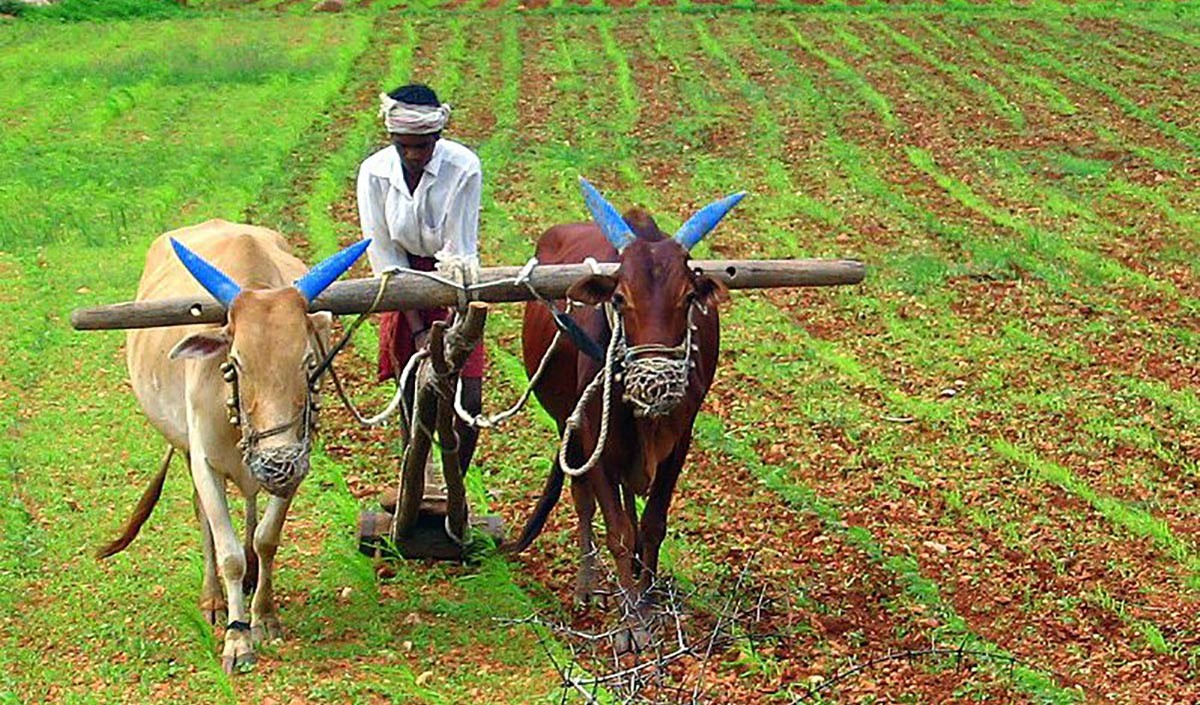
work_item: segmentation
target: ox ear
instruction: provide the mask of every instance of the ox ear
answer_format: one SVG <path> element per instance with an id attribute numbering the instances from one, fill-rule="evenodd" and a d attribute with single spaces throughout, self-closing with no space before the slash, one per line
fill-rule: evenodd
<path id="1" fill-rule="evenodd" d="M 695 283 L 695 290 L 696 300 L 705 306 L 723 303 L 730 300 L 729 290 L 724 282 L 709 275 L 702 274 L 697 276 Z"/>
<path id="2" fill-rule="evenodd" d="M 617 281 L 615 277 L 599 274 L 594 274 L 579 280 L 572 284 L 566 293 L 566 297 L 570 300 L 592 305 L 598 305 L 609 300 L 617 285 Z"/>
<path id="3" fill-rule="evenodd" d="M 595 222 L 607 239 L 618 252 L 622 251 L 627 245 L 634 241 L 636 237 L 628 224 L 620 214 L 586 179 L 581 176 L 580 181 L 586 204 Z"/>
<path id="4" fill-rule="evenodd" d="M 310 323 L 314 329 L 325 334 L 327 337 L 332 328 L 333 314 L 327 311 L 319 311 L 308 315 Z"/>
<path id="5" fill-rule="evenodd" d="M 309 303 L 319 296 L 328 286 L 345 272 L 358 259 L 371 243 L 371 239 L 364 239 L 342 250 L 319 263 L 300 279 L 295 282 L 295 286 Z"/>
<path id="6" fill-rule="evenodd" d="M 726 214 L 744 198 L 746 192 L 738 192 L 710 204 L 698 211 L 682 225 L 673 238 L 689 251 L 709 232 L 713 229 Z"/>
<path id="7" fill-rule="evenodd" d="M 227 332 L 223 329 L 218 331 L 207 331 L 193 334 L 184 338 L 172 348 L 168 355 L 169 359 L 201 359 L 227 353 L 231 340 Z"/>

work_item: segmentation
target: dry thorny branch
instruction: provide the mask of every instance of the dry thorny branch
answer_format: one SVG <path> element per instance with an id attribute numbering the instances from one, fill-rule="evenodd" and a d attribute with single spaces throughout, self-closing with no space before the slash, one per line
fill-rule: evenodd
<path id="1" fill-rule="evenodd" d="M 547 658 L 560 677 L 560 703 L 581 702 L 590 705 L 609 702 L 624 705 L 698 705 L 723 701 L 711 676 L 712 668 L 735 647 L 743 654 L 757 655 L 759 644 L 781 638 L 767 631 L 765 617 L 777 606 L 763 587 L 752 584 L 751 568 L 755 555 L 751 553 L 737 574 L 711 584 L 695 584 L 686 589 L 667 577 L 653 584 L 654 608 L 642 616 L 624 606 L 611 629 L 599 632 L 583 631 L 541 613 L 506 623 L 532 627 Z M 1001 652 L 968 648 L 966 640 L 957 646 L 939 646 L 888 653 L 847 667 L 832 676 L 796 686 L 788 691 L 793 703 L 818 702 L 842 684 L 878 666 L 898 660 L 914 661 L 929 658 L 953 659 L 957 669 L 984 660 L 1046 672 L 1064 682 L 1062 676 Z M 617 653 L 618 634 L 639 623 L 650 635 L 649 643 L 637 653 Z M 616 578 L 597 552 L 596 565 L 603 568 L 609 585 L 616 585 Z M 619 605 L 627 604 L 620 594 L 608 594 Z"/>
<path id="2" fill-rule="evenodd" d="M 708 677 L 713 660 L 736 646 L 753 652 L 757 644 L 774 637 L 762 631 L 763 616 L 772 607 L 764 589 L 750 584 L 753 553 L 732 580 L 732 585 L 695 585 L 685 590 L 674 580 L 663 578 L 652 584 L 653 608 L 643 613 L 623 608 L 616 626 L 604 632 L 585 632 L 538 614 L 512 623 L 533 626 L 542 648 L 561 679 L 561 702 L 613 702 L 625 705 L 695 705 L 716 701 Z M 634 654 L 617 652 L 618 635 L 632 624 L 649 632 L 649 642 Z M 616 584 L 616 579 L 598 553 L 595 562 L 607 572 L 607 584 Z M 710 602 L 716 603 L 712 609 L 689 610 L 689 605 Z M 618 605 L 627 605 L 621 594 L 611 595 Z"/>

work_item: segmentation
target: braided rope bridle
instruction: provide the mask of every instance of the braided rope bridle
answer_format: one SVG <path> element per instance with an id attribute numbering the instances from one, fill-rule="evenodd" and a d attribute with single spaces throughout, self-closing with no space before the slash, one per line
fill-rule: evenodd
<path id="1" fill-rule="evenodd" d="M 319 391 L 318 377 L 324 365 L 313 359 L 308 365 L 304 406 L 300 414 L 289 421 L 261 431 L 251 427 L 242 411 L 237 368 L 231 358 L 219 365 L 223 378 L 230 386 L 231 393 L 225 402 L 230 412 L 229 422 L 238 428 L 242 436 L 238 444 L 244 463 L 261 486 L 270 494 L 285 498 L 293 494 L 310 470 L 308 458 L 312 445 L 312 434 L 317 428 L 317 415 L 321 407 L 316 395 Z M 296 427 L 300 428 L 301 436 L 298 443 L 269 448 L 258 447 L 262 440 L 283 434 Z M 307 330 L 320 356 L 324 357 L 323 346 L 310 321 Z"/>

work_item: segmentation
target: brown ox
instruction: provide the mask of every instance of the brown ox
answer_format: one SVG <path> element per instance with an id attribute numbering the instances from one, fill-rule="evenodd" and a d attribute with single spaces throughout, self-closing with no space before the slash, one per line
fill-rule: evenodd
<path id="1" fill-rule="evenodd" d="M 715 375 L 719 347 L 719 317 L 716 304 L 728 298 L 724 284 L 689 268 L 689 250 L 742 198 L 740 193 L 717 202 L 695 214 L 673 238 L 663 234 L 647 213 L 634 208 L 623 218 L 584 180 L 584 194 L 596 223 L 553 226 L 539 239 L 536 256 L 541 264 L 579 263 L 590 257 L 599 262 L 620 262 L 613 276 L 593 275 L 576 282 L 567 293 L 568 300 L 611 307 L 618 336 L 611 359 L 613 377 L 607 437 L 593 467 L 576 476 L 594 452 L 601 434 L 602 393 L 593 394 L 566 449 L 566 464 L 573 468 L 571 490 L 577 512 L 581 563 L 575 595 L 586 602 L 596 589 L 592 524 L 597 503 L 605 523 L 606 537 L 628 610 L 640 610 L 656 573 L 672 493 L 689 447 L 695 417 Z M 551 353 L 534 393 L 557 423 L 560 433 L 569 432 L 569 419 L 589 385 L 605 366 L 564 337 Z M 524 364 L 532 377 L 554 340 L 556 323 L 545 306 L 531 302 L 525 309 L 523 336 Z M 511 552 L 523 550 L 537 536 L 561 492 L 565 470 L 556 459 L 539 504 Z M 572 319 L 587 336 L 607 350 L 613 331 L 605 311 L 587 307 L 573 311 Z M 648 497 L 639 523 L 635 495 Z M 645 631 L 635 627 L 632 635 L 641 639 Z"/>
<path id="2" fill-rule="evenodd" d="M 150 247 L 136 299 L 146 300 L 211 294 L 228 309 L 228 324 L 132 330 L 127 336 L 127 362 L 135 394 L 153 426 L 188 459 L 194 486 L 194 498 L 202 529 L 205 570 L 200 605 L 211 624 L 228 615 L 222 665 L 227 672 L 254 662 L 254 643 L 282 636 L 272 589 L 273 563 L 287 509 L 302 478 L 307 475 L 316 408 L 312 375 L 328 342 L 331 316 L 327 313 L 308 314 L 308 304 L 361 255 L 367 240 L 338 253 L 310 271 L 294 256 L 281 234 L 263 228 L 215 220 L 159 236 Z M 103 558 L 121 551 L 132 541 L 159 497 L 170 458 L 170 451 L 119 538 L 97 553 Z M 243 549 L 234 531 L 224 490 L 230 480 L 246 499 L 246 545 Z M 261 487 L 271 495 L 260 523 L 257 518 L 256 496 Z M 253 600 L 248 617 L 243 596 L 252 590 Z"/>

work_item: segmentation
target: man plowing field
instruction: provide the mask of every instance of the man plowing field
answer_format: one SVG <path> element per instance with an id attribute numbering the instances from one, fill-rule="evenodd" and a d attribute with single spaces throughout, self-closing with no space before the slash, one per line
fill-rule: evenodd
<path id="1" fill-rule="evenodd" d="M 450 115 L 450 106 L 440 102 L 435 92 L 423 84 L 408 84 L 382 96 L 380 113 L 392 145 L 373 154 L 360 167 L 357 185 L 358 208 L 363 237 L 372 241 L 367 253 L 374 275 L 405 270 L 433 271 L 436 267 L 448 276 L 470 276 L 478 268 L 477 241 L 482 181 L 480 159 L 465 146 L 441 136 Z M 449 309 L 437 307 L 384 312 L 380 326 L 379 380 L 398 378 L 412 355 L 426 344 L 433 321 L 448 319 Z M 475 415 L 480 412 L 485 353 L 481 342 L 470 355 L 461 373 L 463 407 Z M 478 436 L 478 429 L 458 421 L 459 457 L 463 474 L 469 468 Z"/>
<path id="2" fill-rule="evenodd" d="M 376 310 L 404 312 L 470 299 L 461 327 L 466 329 L 488 302 L 537 300 L 526 309 L 524 352 L 533 390 L 558 423 L 563 436 L 547 489 L 514 548 L 521 551 L 536 537 L 560 495 L 565 473 L 571 475 L 582 553 L 578 595 L 586 599 L 597 589 L 592 521 L 599 506 L 627 612 L 624 648 L 640 644 L 649 634 L 650 599 L 672 494 L 690 445 L 693 422 L 715 374 L 719 343 L 718 305 L 729 288 L 837 285 L 862 280 L 862 266 L 852 261 L 692 261 L 689 252 L 741 198 L 740 193 L 704 207 L 669 237 L 646 212 L 634 209 L 623 217 L 584 181 L 586 201 L 596 223 L 555 226 L 541 238 L 536 257 L 524 266 L 481 270 L 478 284 L 459 284 L 402 268 L 395 276 L 329 285 L 370 243 L 363 241 L 305 275 L 278 233 L 217 221 L 177 232 L 176 256 L 188 265 L 188 275 L 161 237 L 151 249 L 138 301 L 72 312 L 72 324 L 81 329 L 130 328 L 130 372 L 146 413 L 174 447 L 188 453 L 206 530 L 203 608 L 207 618 L 219 623 L 228 609 L 224 664 L 230 670 L 254 660 L 254 641 L 280 633 L 271 588 L 271 570 L 281 526 L 293 492 L 307 470 L 310 425 L 316 410 L 307 387 L 326 367 L 317 356 L 329 337 L 327 311 L 364 314 Z M 434 411 L 418 425 L 402 462 L 403 490 L 396 513 L 384 516 L 394 543 L 411 535 L 425 484 L 421 475 L 434 431 L 442 441 L 442 469 L 448 478 L 461 468 L 454 439 L 454 414 L 480 427 L 493 427 L 520 407 L 484 418 L 451 406 L 458 374 L 483 332 L 481 316 L 471 334 L 457 336 L 436 321 L 429 346 L 434 375 L 419 387 L 417 408 Z M 243 557 L 223 494 L 227 477 L 248 495 L 247 519 L 254 548 Z M 106 555 L 126 547 L 148 515 L 164 482 L 165 463 L 119 540 L 104 549 Z M 446 534 L 465 538 L 466 501 L 460 475 L 447 496 Z M 273 495 L 261 524 L 254 528 L 254 495 L 261 486 Z M 263 564 L 248 621 L 242 592 L 253 591 L 254 556 Z M 565 297 L 583 306 L 551 313 L 549 300 Z M 635 505 L 639 495 L 648 499 L 640 518 Z M 455 362 L 439 371 L 438 360 Z"/>

